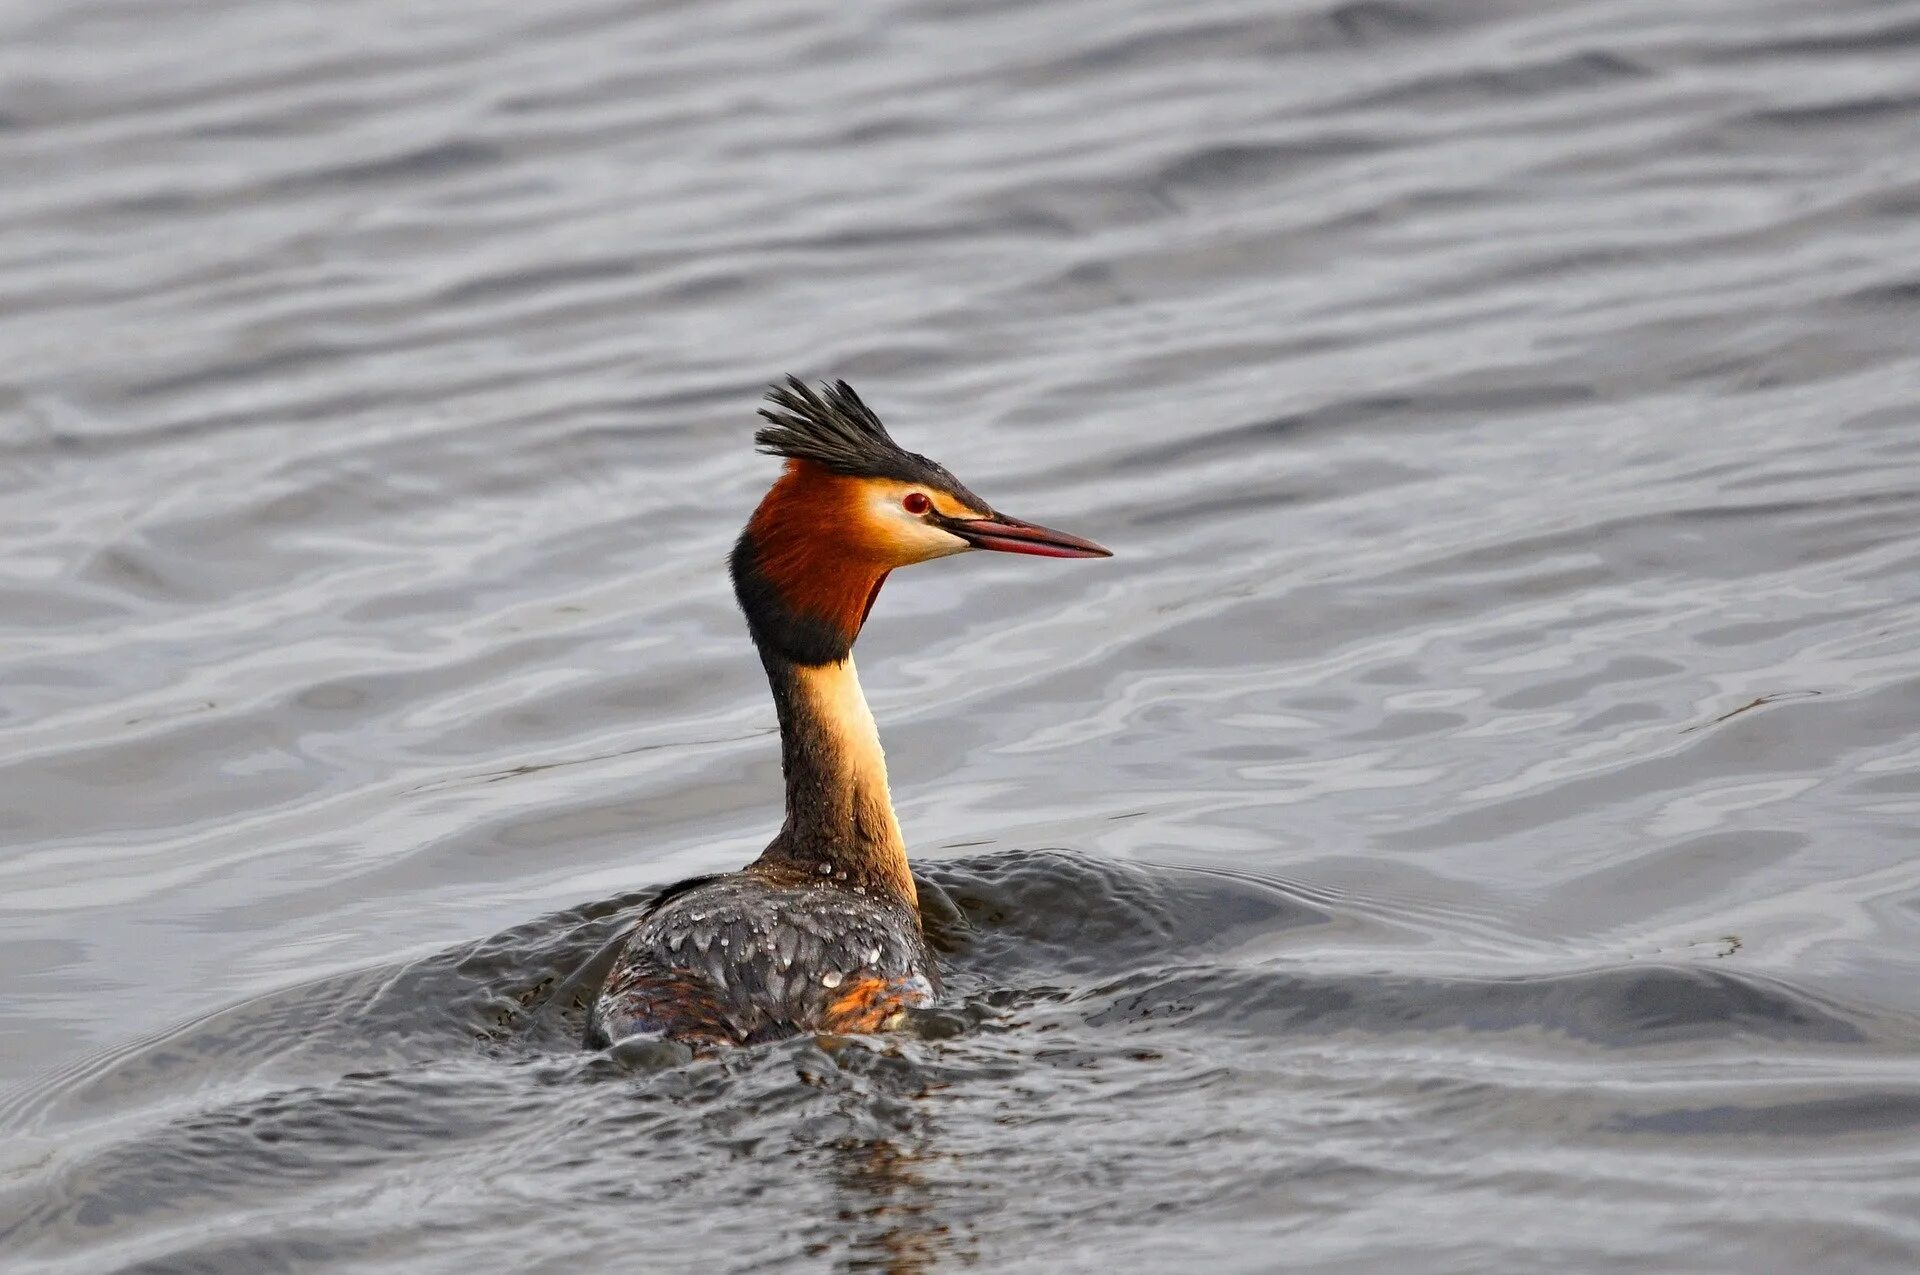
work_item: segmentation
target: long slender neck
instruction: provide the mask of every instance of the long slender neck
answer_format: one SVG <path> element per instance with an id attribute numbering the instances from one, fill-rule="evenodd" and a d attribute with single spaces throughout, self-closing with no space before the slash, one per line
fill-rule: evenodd
<path id="1" fill-rule="evenodd" d="M 764 647 L 762 651 L 779 717 L 787 808 L 785 825 L 755 866 L 762 871 L 824 879 L 916 903 L 916 895 L 903 841 L 890 798 L 885 761 L 876 726 L 861 689 L 851 655 L 821 664 L 797 664 Z"/>
<path id="2" fill-rule="evenodd" d="M 863 550 L 858 536 L 827 533 L 857 527 L 857 483 L 795 460 L 763 499 L 735 547 L 729 564 L 738 599 L 769 678 L 780 721 L 787 796 L 786 823 L 753 868 L 765 874 L 830 881 L 915 903 L 915 889 L 890 799 L 883 751 L 853 665 L 852 646 L 888 573 L 884 558 Z"/>

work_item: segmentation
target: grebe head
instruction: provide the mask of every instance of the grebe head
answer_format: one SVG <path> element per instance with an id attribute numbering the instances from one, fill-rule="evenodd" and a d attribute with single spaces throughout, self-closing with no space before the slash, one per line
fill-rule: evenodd
<path id="1" fill-rule="evenodd" d="M 887 575 L 892 569 L 976 549 L 1062 558 L 1109 557 L 1109 550 L 1084 539 L 997 513 L 942 466 L 895 443 L 872 411 L 843 380 L 816 391 L 792 377 L 769 392 L 764 425 L 754 437 L 761 451 L 786 458 L 785 470 L 753 514 L 732 555 L 732 571 L 737 595 L 761 650 L 804 665 L 845 659 Z"/>

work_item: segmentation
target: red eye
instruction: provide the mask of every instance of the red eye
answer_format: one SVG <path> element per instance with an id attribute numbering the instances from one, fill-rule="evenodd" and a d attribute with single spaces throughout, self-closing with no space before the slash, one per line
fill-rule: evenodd
<path id="1" fill-rule="evenodd" d="M 928 497 L 922 493 L 916 491 L 907 494 L 902 501 L 902 506 L 908 513 L 916 515 L 925 515 L 932 507 L 932 503 Z"/>

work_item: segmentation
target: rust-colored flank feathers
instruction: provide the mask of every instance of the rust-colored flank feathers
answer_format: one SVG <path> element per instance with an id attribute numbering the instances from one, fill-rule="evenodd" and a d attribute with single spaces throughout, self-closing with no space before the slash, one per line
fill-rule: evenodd
<path id="1" fill-rule="evenodd" d="M 921 929 L 916 887 L 892 805 L 883 750 L 852 661 L 852 648 L 890 570 L 975 548 L 1067 558 L 1108 556 L 1094 543 L 996 513 L 937 463 L 898 447 L 875 415 L 843 381 L 815 390 L 792 378 L 772 390 L 755 442 L 787 463 L 740 535 L 729 563 L 736 595 L 769 679 L 780 727 L 787 817 L 761 857 L 741 871 L 679 883 L 660 893 L 638 918 L 588 1017 L 587 1043 L 598 1046 L 641 1034 L 668 1037 L 702 1050 L 767 1041 L 806 1032 L 865 1033 L 889 1030 L 940 993 L 939 975 Z"/>

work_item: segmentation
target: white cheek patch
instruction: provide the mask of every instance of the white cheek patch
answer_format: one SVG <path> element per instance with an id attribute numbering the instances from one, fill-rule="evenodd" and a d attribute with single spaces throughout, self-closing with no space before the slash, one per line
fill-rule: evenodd
<path id="1" fill-rule="evenodd" d="M 966 541 L 944 530 L 929 527 L 925 529 L 937 537 L 937 544 L 930 548 L 924 557 L 928 559 L 952 555 L 968 551 L 973 547 Z"/>
<path id="2" fill-rule="evenodd" d="M 907 524 L 902 535 L 903 542 L 918 551 L 920 560 L 950 555 L 966 551 L 971 547 L 968 543 L 950 532 L 926 522 L 922 517 L 908 514 L 902 509 L 901 513 Z"/>
<path id="3" fill-rule="evenodd" d="M 875 522 L 886 529 L 888 536 L 898 548 L 906 562 L 917 562 L 964 552 L 971 547 L 967 542 L 949 532 L 927 522 L 923 516 L 911 513 L 905 509 L 899 497 L 890 494 L 876 499 L 872 511 Z"/>

